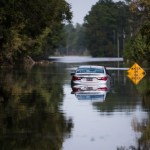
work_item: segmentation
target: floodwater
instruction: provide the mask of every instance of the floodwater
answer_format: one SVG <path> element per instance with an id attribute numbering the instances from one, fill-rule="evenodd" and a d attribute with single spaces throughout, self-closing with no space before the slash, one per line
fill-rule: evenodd
<path id="1" fill-rule="evenodd" d="M 31 68 L 17 68 L 12 70 L 2 69 L 0 75 L 0 149 L 5 150 L 84 150 L 150 150 L 150 78 L 149 76 L 150 72 L 146 69 L 146 76 L 136 86 L 127 76 L 127 69 L 115 69 L 118 68 L 128 68 L 122 60 L 106 59 L 83 57 L 66 57 L 62 59 L 57 58 L 53 63 L 46 66 L 34 66 Z M 112 77 L 112 84 L 110 90 L 106 91 L 100 91 L 99 96 L 83 95 L 79 95 L 71 90 L 73 90 L 70 84 L 71 75 L 70 74 L 77 66 L 86 64 L 97 65 L 103 65 L 110 69 L 109 72 Z"/>

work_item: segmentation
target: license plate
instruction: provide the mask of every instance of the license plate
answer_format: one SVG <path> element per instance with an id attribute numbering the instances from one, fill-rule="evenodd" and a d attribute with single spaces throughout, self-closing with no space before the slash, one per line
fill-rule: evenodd
<path id="1" fill-rule="evenodd" d="M 87 78 L 87 81 L 93 81 L 93 78 Z"/>

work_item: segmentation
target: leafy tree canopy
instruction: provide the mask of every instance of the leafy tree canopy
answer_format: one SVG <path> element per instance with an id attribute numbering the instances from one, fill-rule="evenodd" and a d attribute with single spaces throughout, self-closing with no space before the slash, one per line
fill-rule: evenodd
<path id="1" fill-rule="evenodd" d="M 116 56 L 117 40 L 119 38 L 121 38 L 121 42 L 123 43 L 123 36 L 124 32 L 128 33 L 128 27 L 127 29 L 128 23 L 127 17 L 128 15 L 128 6 L 123 2 L 114 3 L 112 0 L 99 0 L 92 8 L 88 15 L 85 18 L 85 22 L 84 24 L 86 28 L 86 35 L 88 40 L 87 43 L 87 47 L 93 56 Z M 123 46 L 123 45 L 124 44 L 120 45 Z"/>
<path id="2" fill-rule="evenodd" d="M 72 16 L 72 14 L 70 11 L 71 6 L 64 0 L 32 0 L 28 1 L 22 0 L 1 0 L 0 3 L 0 50 L 1 48 L 0 57 L 2 62 L 2 58 L 8 58 L 17 59 L 18 57 L 19 56 L 24 55 L 28 55 L 28 54 L 32 56 L 40 55 L 44 55 L 46 53 L 52 53 L 56 45 L 60 39 L 60 37 L 59 32 L 62 27 L 63 23 L 66 21 L 70 21 Z"/>
<path id="3" fill-rule="evenodd" d="M 126 50 L 126 51 L 125 55 L 132 60 L 136 61 L 140 61 L 142 62 L 146 60 L 149 64 L 150 60 L 150 25 L 150 1 L 148 0 L 131 0 L 129 3 L 130 8 L 131 12 L 137 15 L 137 22 L 136 20 L 137 25 L 135 29 L 134 35 L 131 40 L 127 43 Z"/>

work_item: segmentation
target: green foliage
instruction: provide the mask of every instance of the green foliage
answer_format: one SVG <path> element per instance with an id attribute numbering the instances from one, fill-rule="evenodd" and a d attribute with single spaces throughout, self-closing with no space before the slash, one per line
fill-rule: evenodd
<path id="1" fill-rule="evenodd" d="M 150 63 L 150 27 L 150 1 L 148 0 L 135 0 L 128 3 L 130 4 L 130 8 L 131 12 L 138 16 L 135 22 L 133 23 L 138 25 L 136 26 L 135 26 L 133 34 L 134 35 L 131 40 L 131 41 L 128 42 L 126 47 L 125 56 L 129 59 L 137 61 L 142 61 L 140 62 L 148 61 L 146 62 Z"/>
<path id="2" fill-rule="evenodd" d="M 64 21 L 70 21 L 72 16 L 72 14 L 70 11 L 70 5 L 66 2 L 63 0 L 33 0 L 27 1 L 23 0 L 15 0 L 11 1 L 11 0 L 6 1 L 2 0 L 1 2 L 0 0 L 0 37 L 1 43 L 0 41 L 1 55 L 2 55 L 7 57 L 8 55 L 13 58 L 18 56 L 30 54 L 31 56 L 40 55 L 45 55 L 45 51 L 43 53 L 43 49 L 52 52 L 56 46 L 58 42 L 59 38 L 59 33 Z M 48 43 L 50 38 L 51 41 L 50 44 L 50 47 Z"/>
<path id="3" fill-rule="evenodd" d="M 149 57 L 150 55 L 146 55 L 148 54 L 148 48 L 146 44 L 146 39 L 145 39 L 140 35 L 142 34 L 139 34 L 135 36 L 130 39 L 126 46 L 125 51 L 126 49 L 125 56 L 126 58 L 132 60 L 134 60 L 136 62 L 141 61 L 145 61 L 143 60 L 149 59 Z"/>
<path id="4" fill-rule="evenodd" d="M 86 52 L 85 37 L 85 31 L 84 31 L 85 29 L 83 25 L 77 24 L 75 26 L 72 24 L 69 24 L 65 25 L 62 32 L 62 37 L 63 35 L 62 41 L 59 45 L 59 46 L 58 54 L 65 55 L 63 54 L 69 55 L 67 54 L 72 55 L 82 55 Z"/>
<path id="5" fill-rule="evenodd" d="M 115 3 L 113 1 L 109 0 L 99 0 L 92 8 L 88 15 L 85 18 L 85 24 L 87 40 L 87 47 L 90 52 L 93 56 L 117 56 L 117 41 L 119 37 L 120 47 L 121 51 L 123 48 L 123 35 L 125 31 L 127 35 L 128 33 L 128 22 L 127 18 L 128 14 L 128 7 L 125 3 L 121 2 Z"/>
<path id="6" fill-rule="evenodd" d="M 85 18 L 85 27 L 86 31 L 87 47 L 88 49 L 92 55 L 93 56 L 117 56 L 117 49 L 119 45 L 120 55 L 121 56 L 122 56 L 124 47 L 124 43 L 127 42 L 126 46 L 125 55 L 126 58 L 136 61 L 142 61 L 146 59 L 146 60 L 150 61 L 149 55 L 150 51 L 150 25 L 149 21 L 150 19 L 150 15 L 149 11 L 150 9 L 150 5 L 149 1 L 138 0 L 133 2 L 133 3 L 129 1 L 126 1 L 126 5 L 124 2 L 120 2 L 114 3 L 113 1 L 109 0 L 99 0 L 92 8 L 88 15 Z M 123 38 L 126 37 L 126 39 Z"/>

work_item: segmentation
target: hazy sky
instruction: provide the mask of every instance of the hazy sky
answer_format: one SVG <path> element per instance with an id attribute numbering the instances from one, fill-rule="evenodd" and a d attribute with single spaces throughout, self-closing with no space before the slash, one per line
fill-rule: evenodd
<path id="1" fill-rule="evenodd" d="M 95 5 L 98 0 L 66 0 L 70 5 L 71 3 L 72 8 L 73 16 L 72 22 L 73 20 L 73 24 L 79 23 L 82 24 L 83 22 L 83 20 L 86 14 L 88 14 L 88 13 L 91 9 L 92 5 Z M 120 0 L 114 0 L 116 2 Z"/>

